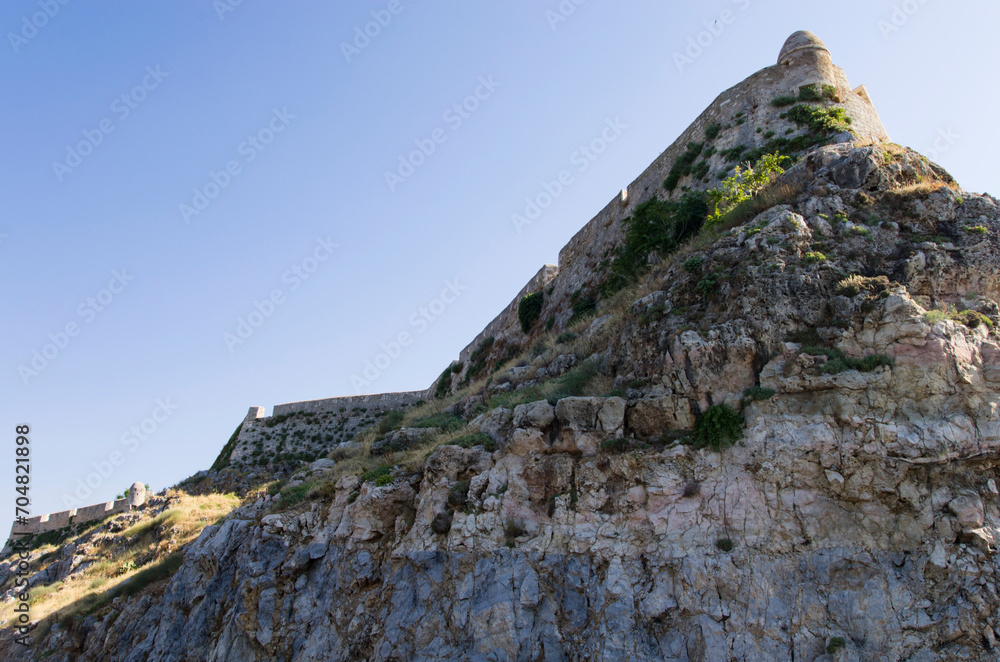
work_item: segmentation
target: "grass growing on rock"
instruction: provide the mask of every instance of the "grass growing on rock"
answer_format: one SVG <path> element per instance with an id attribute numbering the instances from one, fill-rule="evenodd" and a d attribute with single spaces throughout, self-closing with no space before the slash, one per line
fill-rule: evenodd
<path id="1" fill-rule="evenodd" d="M 181 549 L 195 539 L 205 527 L 217 523 L 239 504 L 239 498 L 232 494 L 189 495 L 182 492 L 170 491 L 167 495 L 176 499 L 169 509 L 153 517 L 149 517 L 116 534 L 88 530 L 81 535 L 89 537 L 86 555 L 92 563 L 76 574 L 43 587 L 36 587 L 31 590 L 32 619 L 44 620 L 50 617 L 71 620 L 77 616 L 97 611 L 119 595 L 134 595 L 154 583 L 170 577 L 181 564 Z M 17 602 L 0 605 L 0 618 L 9 622 L 17 615 L 12 612 Z M 43 556 L 33 563 L 32 572 L 38 572 L 57 559 Z M 79 535 L 63 542 L 81 540 Z"/>

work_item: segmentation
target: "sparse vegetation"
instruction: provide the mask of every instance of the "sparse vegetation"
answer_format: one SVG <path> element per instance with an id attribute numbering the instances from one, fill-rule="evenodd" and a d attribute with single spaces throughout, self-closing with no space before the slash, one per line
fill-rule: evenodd
<path id="1" fill-rule="evenodd" d="M 654 198 L 639 206 L 634 214 L 623 222 L 626 236 L 623 244 L 615 249 L 612 260 L 604 265 L 610 272 L 601 287 L 601 294 L 606 297 L 637 281 L 649 268 L 648 259 L 650 254 L 655 253 L 665 257 L 677 249 L 680 244 L 700 230 L 708 214 L 708 206 L 703 193 L 688 192 L 676 204 Z"/>
<path id="2" fill-rule="evenodd" d="M 708 408 L 699 419 L 691 438 L 692 445 L 696 448 L 710 448 L 714 451 L 719 452 L 742 438 L 742 418 L 726 404 L 720 404 Z"/>
<path id="3" fill-rule="evenodd" d="M 672 192 L 676 189 L 681 178 L 691 174 L 695 161 L 702 152 L 705 144 L 693 141 L 688 144 L 685 152 L 676 159 L 664 183 L 664 187 L 667 191 Z"/>
<path id="4" fill-rule="evenodd" d="M 412 422 L 411 427 L 418 428 L 440 428 L 446 432 L 451 432 L 465 427 L 465 420 L 451 414 L 443 413 L 439 413 L 433 415 L 417 419 Z"/>
<path id="5" fill-rule="evenodd" d="M 980 312 L 969 309 L 959 311 L 952 305 L 946 305 L 943 309 L 927 311 L 924 315 L 925 321 L 930 324 L 934 324 L 943 321 L 950 320 L 962 324 L 971 329 L 973 329 L 983 326 L 992 331 L 994 325 L 993 321 L 988 317 Z"/>
<path id="6" fill-rule="evenodd" d="M 690 273 L 696 273 L 701 267 L 705 260 L 701 257 L 692 257 L 685 261 L 682 266 L 684 270 Z"/>
<path id="7" fill-rule="evenodd" d="M 211 466 L 211 471 L 218 471 L 228 466 L 231 458 L 232 453 L 235 449 L 243 424 L 240 423 L 223 448 Z"/>
<path id="8" fill-rule="evenodd" d="M 714 273 L 706 276 L 695 285 L 695 289 L 703 298 L 711 298 L 719 289 L 718 275 Z"/>
<path id="9" fill-rule="evenodd" d="M 723 224 L 726 216 L 740 205 L 752 199 L 776 177 L 783 173 L 782 158 L 779 154 L 771 154 L 763 157 L 753 165 L 743 169 L 737 166 L 733 175 L 723 181 L 719 187 L 708 192 L 709 205 L 711 210 L 705 223 L 710 228 L 716 228 Z"/>
<path id="10" fill-rule="evenodd" d="M 823 253 L 816 251 L 812 251 L 804 254 L 803 257 L 803 262 L 806 264 L 822 263 L 827 261 L 827 257 Z"/>
<path id="11" fill-rule="evenodd" d="M 748 404 L 755 401 L 765 401 L 771 399 L 777 393 L 774 389 L 759 387 L 761 386 L 755 386 L 745 390 L 743 394 L 743 400 L 745 404 Z"/>
<path id="12" fill-rule="evenodd" d="M 822 366 L 820 373 L 834 375 L 850 370 L 856 370 L 860 372 L 870 372 L 881 366 L 894 367 L 894 360 L 890 357 L 878 354 L 869 355 L 859 359 L 847 356 L 841 350 L 810 346 L 803 347 L 802 352 L 813 356 L 825 356 L 828 360 L 826 364 Z"/>
<path id="13" fill-rule="evenodd" d="M 488 435 L 482 432 L 462 435 L 451 440 L 448 443 L 467 449 L 482 445 L 487 452 L 494 452 L 497 447 L 496 442 Z"/>
<path id="14" fill-rule="evenodd" d="M 831 655 L 835 654 L 840 650 L 846 648 L 846 640 L 842 637 L 831 637 L 826 648 L 826 652 Z"/>
<path id="15" fill-rule="evenodd" d="M 32 618 L 42 621 L 50 617 L 68 623 L 79 615 L 91 614 L 107 606 L 115 597 L 134 595 L 154 583 L 170 577 L 180 566 L 182 559 L 181 549 L 196 538 L 206 526 L 217 523 L 240 502 L 234 494 L 216 494 L 193 496 L 177 490 L 167 493 L 174 499 L 169 510 L 134 525 L 117 534 L 104 533 L 101 528 L 108 520 L 68 528 L 69 536 L 58 540 L 57 545 L 87 537 L 87 544 L 96 560 L 62 581 L 32 588 L 31 595 Z M 0 605 L 0 618 L 9 622 L 16 617 L 12 611 L 17 602 Z M 36 563 L 35 572 L 57 559 L 56 555 L 42 555 Z"/>
<path id="16" fill-rule="evenodd" d="M 966 226 L 963 228 L 965 232 L 969 233 L 969 234 L 984 235 L 988 233 L 988 227 L 981 225 L 976 225 L 972 226 Z"/>
<path id="17" fill-rule="evenodd" d="M 466 373 L 465 382 L 467 383 L 478 377 L 485 369 L 492 347 L 495 342 L 495 338 L 491 336 L 482 341 L 477 349 L 472 352 L 469 358 L 469 364 Z"/>
<path id="18" fill-rule="evenodd" d="M 625 452 L 628 448 L 628 441 L 624 438 L 615 438 L 613 439 L 608 439 L 602 442 L 601 445 L 602 450 L 613 453 L 620 453 Z"/>
<path id="19" fill-rule="evenodd" d="M 374 482 L 381 477 L 391 476 L 392 467 L 391 465 L 383 464 L 370 471 L 367 471 L 360 476 L 360 480 L 362 483 L 367 482 Z"/>

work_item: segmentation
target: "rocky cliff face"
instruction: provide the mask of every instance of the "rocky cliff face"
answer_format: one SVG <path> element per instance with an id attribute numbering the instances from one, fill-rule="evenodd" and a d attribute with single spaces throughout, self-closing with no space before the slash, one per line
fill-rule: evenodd
<path id="1" fill-rule="evenodd" d="M 700 661 L 995 660 L 999 631 L 996 545 L 1000 543 L 1000 370 L 998 237 L 1000 213 L 996 199 L 960 192 L 948 176 L 916 154 L 896 147 L 837 145 L 816 150 L 778 181 L 779 199 L 710 245 L 693 245 L 656 268 L 635 302 L 597 318 L 581 339 L 507 372 L 482 396 L 469 397 L 451 409 L 474 416 L 490 393 L 523 394 L 577 362 L 590 362 L 615 379 L 616 395 L 542 400 L 489 409 L 470 421 L 485 442 L 471 448 L 439 445 L 418 472 L 399 467 L 376 482 L 345 474 L 321 497 L 279 514 L 271 497 L 252 502 L 203 532 L 168 583 L 66 627 L 56 626 L 35 646 L 52 660 L 381 660 L 653 660 Z M 718 451 L 688 443 L 696 422 L 721 402 L 742 413 L 742 440 Z M 23 659 L 11 644 L 0 659 Z"/>

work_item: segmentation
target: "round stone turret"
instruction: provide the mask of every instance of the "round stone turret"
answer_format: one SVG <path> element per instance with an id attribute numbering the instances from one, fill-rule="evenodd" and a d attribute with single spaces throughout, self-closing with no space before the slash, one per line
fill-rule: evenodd
<path id="1" fill-rule="evenodd" d="M 146 500 L 146 491 L 145 487 L 142 483 L 136 482 L 130 488 L 128 494 L 129 505 L 132 509 L 143 505 Z"/>
<path id="2" fill-rule="evenodd" d="M 799 31 L 792 34 L 785 42 L 780 52 L 778 59 L 778 64 L 792 64 L 792 59 L 799 59 L 795 55 L 811 55 L 815 58 L 824 56 L 832 61 L 829 49 L 825 45 L 821 39 L 814 34 L 808 31 Z"/>

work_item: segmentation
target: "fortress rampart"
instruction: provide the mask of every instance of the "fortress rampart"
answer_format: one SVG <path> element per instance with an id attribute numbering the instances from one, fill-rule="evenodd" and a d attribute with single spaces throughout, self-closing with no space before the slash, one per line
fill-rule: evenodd
<path id="1" fill-rule="evenodd" d="M 369 409 L 384 410 L 393 409 L 427 399 L 429 395 L 427 391 L 412 391 L 408 392 L 387 393 L 367 395 L 336 397 L 332 398 L 275 405 L 273 409 L 273 416 L 287 415 L 299 412 L 311 413 L 332 412 L 339 412 L 342 407 L 348 409 L 355 407 L 364 407 Z M 254 408 L 259 409 L 263 412 L 262 408 Z"/>
<path id="2" fill-rule="evenodd" d="M 852 89 L 844 71 L 833 63 L 830 53 L 819 39 L 810 33 L 800 31 L 788 38 L 779 56 L 778 63 L 761 70 L 719 95 L 671 145 L 636 179 L 617 195 L 592 219 L 572 237 L 559 253 L 558 266 L 547 265 L 518 294 L 504 310 L 459 354 L 463 363 L 487 336 L 496 338 L 492 355 L 500 355 L 511 345 L 523 343 L 526 339 L 520 328 L 517 313 L 518 304 L 524 295 L 545 288 L 545 301 L 540 320 L 555 317 L 554 328 L 564 330 L 573 314 L 571 301 L 574 295 L 584 298 L 593 296 L 601 277 L 599 265 L 624 239 L 622 221 L 632 215 L 637 207 L 655 196 L 664 199 L 677 200 L 685 189 L 704 190 L 715 186 L 721 176 L 737 164 L 725 157 L 726 150 L 742 147 L 749 151 L 765 146 L 772 136 L 784 137 L 801 129 L 771 103 L 778 96 L 796 96 L 804 86 L 833 86 L 838 99 L 828 105 L 841 106 L 852 120 L 852 135 L 844 134 L 837 139 L 864 142 L 888 141 L 889 137 L 863 85 Z M 692 175 L 682 177 L 672 192 L 665 190 L 664 183 L 678 158 L 686 152 L 690 143 L 710 144 L 715 150 L 705 159 L 709 168 L 707 176 L 697 179 Z M 707 139 L 706 130 L 711 126 L 718 127 L 716 137 Z M 538 283 L 544 273 L 544 284 Z"/>
<path id="3" fill-rule="evenodd" d="M 140 483 L 134 483 L 131 487 L 126 498 L 89 506 L 28 518 L 21 524 L 14 522 L 10 535 L 10 539 L 30 534 L 38 534 L 63 528 L 68 526 L 102 519 L 111 515 L 128 512 L 144 504 L 146 500 L 146 493 L 145 486 Z"/>

